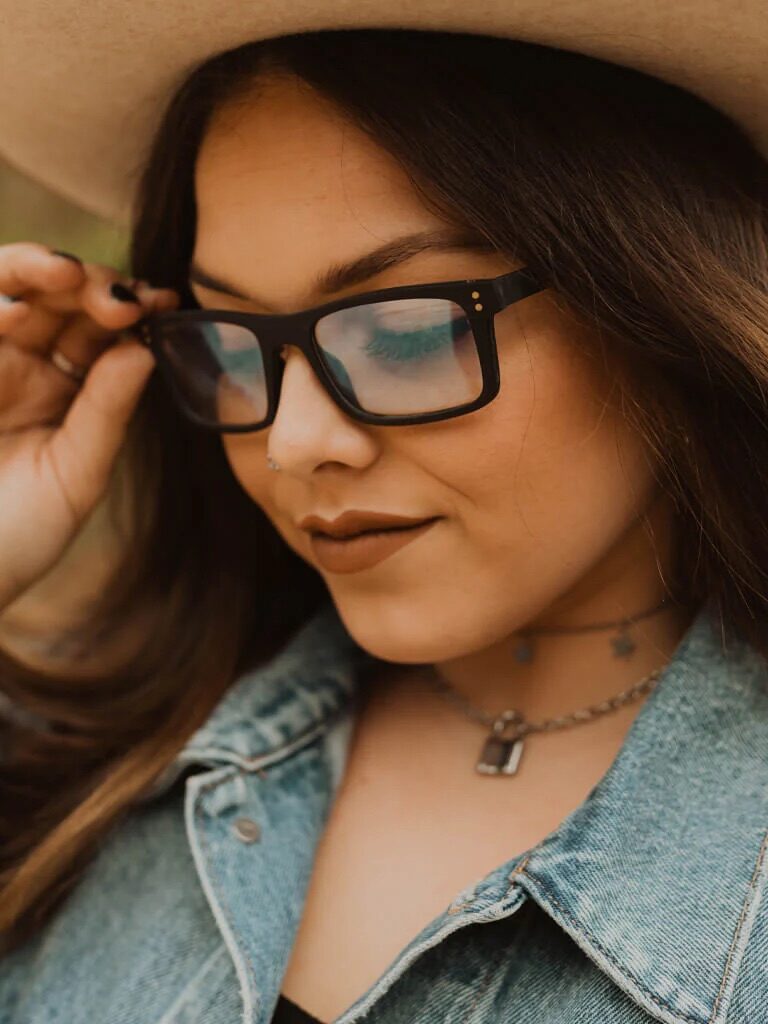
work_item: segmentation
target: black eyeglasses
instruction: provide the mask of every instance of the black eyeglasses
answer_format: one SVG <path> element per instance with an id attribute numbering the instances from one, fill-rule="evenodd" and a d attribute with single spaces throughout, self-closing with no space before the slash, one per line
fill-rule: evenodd
<path id="1" fill-rule="evenodd" d="M 286 315 L 267 315 L 198 308 L 151 314 L 134 326 L 140 338 L 151 349 L 181 411 L 199 426 L 223 433 L 251 432 L 267 427 L 275 418 L 283 372 L 282 347 L 287 344 L 301 349 L 331 399 L 352 418 L 370 424 L 402 425 L 431 422 L 462 415 L 484 406 L 498 394 L 500 383 L 494 327 L 494 314 L 546 287 L 525 267 L 497 277 L 413 285 L 376 290 Z"/>

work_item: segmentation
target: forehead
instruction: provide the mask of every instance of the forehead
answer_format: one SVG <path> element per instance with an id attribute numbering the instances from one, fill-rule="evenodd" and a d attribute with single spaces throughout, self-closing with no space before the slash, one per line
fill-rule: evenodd
<path id="1" fill-rule="evenodd" d="M 426 209 L 398 162 L 351 122 L 336 107 L 301 80 L 285 76 L 262 80 L 250 96 L 217 112 L 202 143 L 195 174 L 198 209 L 198 241 L 220 263 L 224 244 L 247 245 L 252 258 L 265 263 L 300 251 L 312 262 L 332 244 L 335 250 L 360 251 L 396 234 L 441 223 Z"/>

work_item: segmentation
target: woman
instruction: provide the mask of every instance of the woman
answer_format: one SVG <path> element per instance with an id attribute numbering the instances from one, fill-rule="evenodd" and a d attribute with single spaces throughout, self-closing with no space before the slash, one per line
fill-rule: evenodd
<path id="1" fill-rule="evenodd" d="M 50 568 L 103 494 L 124 440 L 130 504 L 124 558 L 90 619 L 61 646 L 49 671 L 5 654 L 2 678 L 16 712 L 7 719 L 3 773 L 2 1021 L 251 1021 L 757 1021 L 765 1004 L 768 913 L 761 903 L 766 803 L 766 350 L 766 163 L 738 127 L 700 98 L 635 70 L 534 44 L 481 36 L 360 29 L 256 40 L 211 59 L 190 75 L 166 109 L 139 188 L 131 252 L 133 280 L 26 241 L 0 251 L 0 288 L 16 300 L 3 308 L 3 608 Z M 375 531 L 347 542 L 328 534 Z"/>

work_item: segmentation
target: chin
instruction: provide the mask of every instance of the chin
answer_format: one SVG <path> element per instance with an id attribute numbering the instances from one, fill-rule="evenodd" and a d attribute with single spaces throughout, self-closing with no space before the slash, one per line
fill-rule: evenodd
<path id="1" fill-rule="evenodd" d="M 407 602 L 389 601 L 379 596 L 368 601 L 357 594 L 347 600 L 334 598 L 338 614 L 350 635 L 358 645 L 375 657 L 393 663 L 407 665 L 426 665 L 464 655 L 483 646 L 483 640 L 461 630 L 460 620 L 463 616 L 446 612 L 445 616 L 436 613 L 435 605 L 420 598 L 420 606 L 417 612 Z"/>

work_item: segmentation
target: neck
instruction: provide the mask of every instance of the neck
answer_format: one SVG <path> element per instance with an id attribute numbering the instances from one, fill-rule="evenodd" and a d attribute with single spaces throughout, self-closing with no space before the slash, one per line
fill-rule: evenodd
<path id="1" fill-rule="evenodd" d="M 631 634 L 636 647 L 631 656 L 625 658 L 615 657 L 609 639 L 616 631 L 576 635 L 550 636 L 536 640 L 534 659 L 522 665 L 513 659 L 514 643 L 512 638 L 479 654 L 436 665 L 425 673 L 418 673 L 420 686 L 427 688 L 435 674 L 485 712 L 496 714 L 508 707 L 516 707 L 528 719 L 533 720 L 560 715 L 615 696 L 669 661 L 691 619 L 691 611 L 674 606 L 632 627 Z M 607 617 L 595 613 L 594 620 Z"/>

